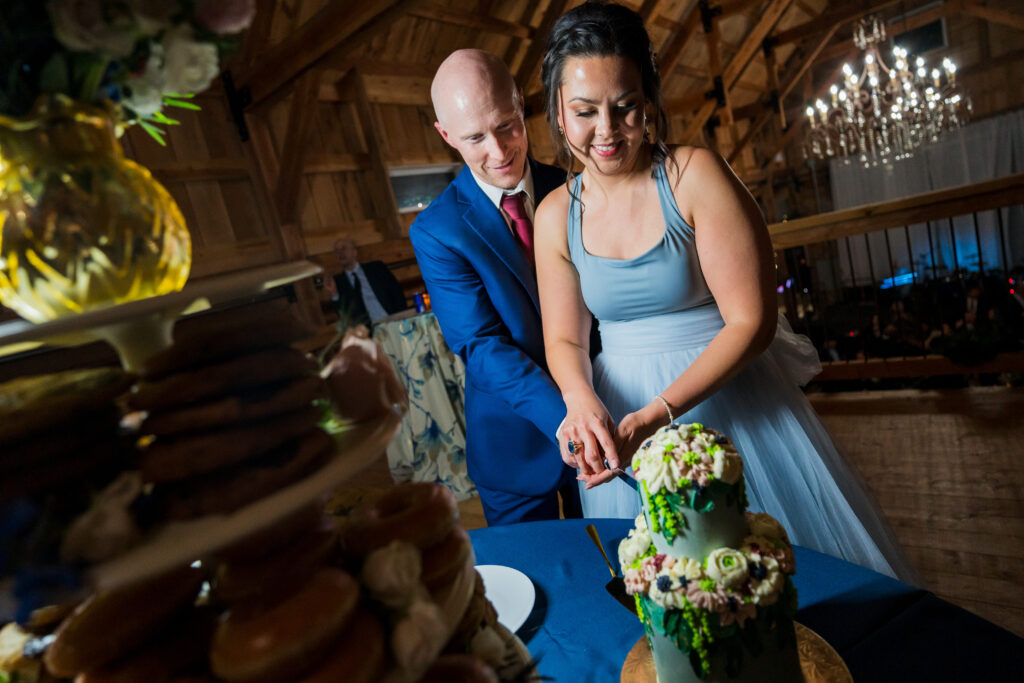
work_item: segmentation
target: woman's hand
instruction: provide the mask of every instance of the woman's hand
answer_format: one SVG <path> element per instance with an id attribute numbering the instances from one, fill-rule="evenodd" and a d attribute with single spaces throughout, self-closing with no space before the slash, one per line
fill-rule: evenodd
<path id="1" fill-rule="evenodd" d="M 611 471 L 605 467 L 606 459 L 613 471 L 618 468 L 618 455 L 613 437 L 614 423 L 602 402 L 592 393 L 576 398 L 566 396 L 567 414 L 561 429 L 560 452 L 565 463 L 580 470 L 580 479 L 589 482 L 590 478 Z M 568 443 L 574 442 L 573 452 L 569 452 Z"/>
<path id="2" fill-rule="evenodd" d="M 668 415 L 660 401 L 651 403 L 639 410 L 624 416 L 617 426 L 615 432 L 614 440 L 617 451 L 621 455 L 620 460 L 622 467 L 628 466 L 640 446 L 656 432 L 658 428 L 669 423 Z"/>

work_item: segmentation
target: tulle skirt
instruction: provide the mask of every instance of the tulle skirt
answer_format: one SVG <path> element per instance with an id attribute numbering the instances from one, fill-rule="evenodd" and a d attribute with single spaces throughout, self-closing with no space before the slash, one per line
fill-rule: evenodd
<path id="1" fill-rule="evenodd" d="M 721 389 L 676 421 L 699 422 L 732 438 L 743 460 L 749 510 L 772 514 L 787 530 L 793 543 L 862 565 L 913 584 L 921 584 L 864 483 L 839 453 L 800 387 L 821 369 L 808 338 L 793 333 L 783 319 L 772 345 Z M 712 305 L 677 313 L 623 322 L 601 322 L 602 353 L 594 361 L 594 387 L 615 421 L 649 403 L 655 395 L 665 390 L 696 358 L 724 324 L 716 306 Z M 633 517 L 641 511 L 637 491 L 620 478 L 587 491 L 580 487 L 585 517 Z"/>

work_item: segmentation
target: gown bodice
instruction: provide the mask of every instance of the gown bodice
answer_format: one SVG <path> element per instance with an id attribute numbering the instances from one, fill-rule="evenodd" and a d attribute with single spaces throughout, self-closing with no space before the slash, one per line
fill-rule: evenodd
<path id="1" fill-rule="evenodd" d="M 649 250 L 634 259 L 617 259 L 597 256 L 587 252 L 583 242 L 579 176 L 574 180 L 568 215 L 567 234 L 570 257 L 578 272 L 583 299 L 588 308 L 601 323 L 617 322 L 670 314 L 713 304 L 714 300 L 702 273 L 696 250 L 694 229 L 684 220 L 677 206 L 663 163 L 655 167 L 654 173 L 665 230 L 661 240 Z"/>

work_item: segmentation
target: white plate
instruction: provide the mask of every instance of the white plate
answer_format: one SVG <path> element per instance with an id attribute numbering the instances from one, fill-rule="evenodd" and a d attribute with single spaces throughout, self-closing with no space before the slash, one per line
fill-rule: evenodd
<path id="1" fill-rule="evenodd" d="M 483 579 L 486 595 L 496 610 L 499 623 L 514 633 L 523 625 L 531 612 L 535 601 L 535 591 L 532 581 L 523 573 L 513 568 L 499 565 L 480 565 L 475 567 Z"/>

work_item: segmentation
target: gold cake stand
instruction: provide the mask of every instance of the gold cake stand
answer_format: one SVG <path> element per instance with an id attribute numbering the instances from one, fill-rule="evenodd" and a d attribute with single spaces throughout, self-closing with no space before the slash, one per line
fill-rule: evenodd
<path id="1" fill-rule="evenodd" d="M 794 623 L 800 662 L 805 683 L 853 683 L 853 679 L 845 663 L 835 650 L 818 634 L 799 623 Z M 657 679 L 653 658 L 645 636 L 641 637 L 630 651 L 623 665 L 621 676 L 621 683 L 654 683 Z"/>

